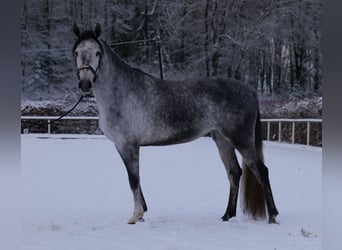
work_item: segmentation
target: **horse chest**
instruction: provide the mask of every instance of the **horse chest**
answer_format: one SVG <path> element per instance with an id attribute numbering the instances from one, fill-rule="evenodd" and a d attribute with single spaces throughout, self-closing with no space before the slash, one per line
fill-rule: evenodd
<path id="1" fill-rule="evenodd" d="M 106 136 L 112 140 L 113 139 L 114 127 L 114 117 L 111 115 L 109 110 L 105 109 L 101 103 L 98 103 L 99 117 L 99 126 L 102 131 Z"/>
<path id="2" fill-rule="evenodd" d="M 125 114 L 121 108 L 120 109 L 115 105 L 110 108 L 105 109 L 98 105 L 99 113 L 99 126 L 103 133 L 112 141 L 116 144 L 120 143 L 120 141 L 126 140 L 133 139 L 136 132 L 132 127 L 134 121 L 129 115 Z"/>

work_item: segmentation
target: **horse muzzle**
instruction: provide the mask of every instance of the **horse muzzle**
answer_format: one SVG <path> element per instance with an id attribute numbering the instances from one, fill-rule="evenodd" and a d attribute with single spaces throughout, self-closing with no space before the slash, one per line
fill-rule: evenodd
<path id="1" fill-rule="evenodd" d="M 79 83 L 79 87 L 83 93 L 84 94 L 89 94 L 91 90 L 92 86 L 92 84 L 90 80 L 80 80 Z"/>

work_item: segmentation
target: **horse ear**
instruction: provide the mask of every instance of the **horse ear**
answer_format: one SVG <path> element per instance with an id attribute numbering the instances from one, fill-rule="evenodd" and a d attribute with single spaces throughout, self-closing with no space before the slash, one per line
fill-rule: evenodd
<path id="1" fill-rule="evenodd" d="M 77 24 L 75 23 L 74 22 L 73 29 L 74 33 L 78 39 L 80 36 L 80 30 Z"/>
<path id="2" fill-rule="evenodd" d="M 95 27 L 95 33 L 96 37 L 99 37 L 101 34 L 101 30 L 102 32 L 101 27 L 101 26 L 98 22 Z"/>

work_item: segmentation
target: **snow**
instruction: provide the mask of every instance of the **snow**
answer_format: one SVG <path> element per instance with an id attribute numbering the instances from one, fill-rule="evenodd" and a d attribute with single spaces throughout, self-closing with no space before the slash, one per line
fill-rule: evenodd
<path id="1" fill-rule="evenodd" d="M 124 166 L 112 143 L 102 136 L 58 135 L 29 135 L 22 135 L 22 174 L 23 192 L 22 249 L 27 250 L 114 250 L 133 250 L 137 249 L 164 250 L 252 249 L 256 250 L 275 249 L 321 249 L 322 232 L 321 227 L 321 167 L 322 155 L 321 148 L 264 142 L 265 161 L 268 167 L 275 200 L 280 214 L 278 218 L 280 225 L 268 224 L 266 220 L 256 221 L 242 214 L 238 207 L 238 216 L 227 222 L 220 221 L 227 204 L 229 186 L 224 168 L 214 144 L 210 138 L 202 138 L 191 143 L 162 147 L 145 147 L 141 149 L 140 160 L 142 187 L 149 210 L 144 216 L 145 220 L 134 225 L 125 224 L 133 211 L 133 202 Z"/>

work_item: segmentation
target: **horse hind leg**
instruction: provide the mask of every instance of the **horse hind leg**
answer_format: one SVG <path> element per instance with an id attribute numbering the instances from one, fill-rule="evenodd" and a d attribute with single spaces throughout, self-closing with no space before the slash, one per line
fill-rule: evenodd
<path id="1" fill-rule="evenodd" d="M 227 208 L 222 218 L 223 221 L 227 221 L 231 218 L 236 216 L 237 200 L 238 199 L 239 183 L 242 172 L 236 157 L 235 150 L 228 140 L 223 137 L 218 131 L 212 132 L 212 137 L 217 146 L 222 161 L 223 161 L 230 184 L 229 198 Z"/>
<path id="2" fill-rule="evenodd" d="M 237 148 L 243 158 L 243 161 L 246 166 L 252 173 L 251 178 L 255 178 L 261 184 L 263 188 L 264 196 L 262 196 L 262 201 L 260 198 L 259 202 L 255 202 L 248 205 L 253 206 L 263 205 L 266 199 L 267 210 L 269 217 L 269 223 L 277 223 L 276 218 L 278 211 L 275 205 L 269 179 L 268 169 L 261 160 L 258 156 L 255 147 L 251 144 L 250 146 L 242 147 Z M 244 185 L 249 185 L 244 177 Z M 252 210 L 256 211 L 259 208 L 253 207 Z M 254 190 L 249 188 L 250 192 L 254 192 Z M 253 193 L 248 196 L 253 198 Z"/>
<path id="3" fill-rule="evenodd" d="M 261 214 L 265 214 L 265 200 L 269 217 L 269 223 L 276 223 L 276 217 L 278 213 L 273 197 L 268 173 L 268 169 L 264 164 L 260 158 L 262 157 L 261 145 L 262 141 L 259 132 L 260 132 L 256 127 L 255 131 L 258 132 L 254 134 L 251 128 L 241 125 L 238 130 L 236 129 L 227 131 L 227 130 L 220 131 L 223 136 L 229 140 L 233 147 L 235 147 L 241 155 L 243 159 L 243 164 L 253 173 L 249 175 L 249 180 L 243 177 L 242 185 L 242 189 L 244 189 L 256 179 L 256 182 L 260 183 L 262 188 L 260 189 L 250 188 L 248 197 L 258 200 L 251 202 L 251 200 L 244 201 L 248 209 L 246 212 L 253 216 L 254 219 L 257 219 L 254 212 L 257 211 Z M 262 190 L 263 195 L 257 195 L 255 191 Z M 257 147 L 259 152 L 260 156 L 258 156 Z"/>
<path id="4" fill-rule="evenodd" d="M 128 221 L 128 224 L 134 224 L 138 221 L 143 219 L 144 212 L 147 212 L 147 207 L 142 191 L 140 183 L 139 170 L 139 147 L 133 144 L 129 144 L 122 148 L 116 147 L 125 165 L 127 170 L 130 187 L 133 195 L 134 205 L 133 215 L 131 217 Z"/>

